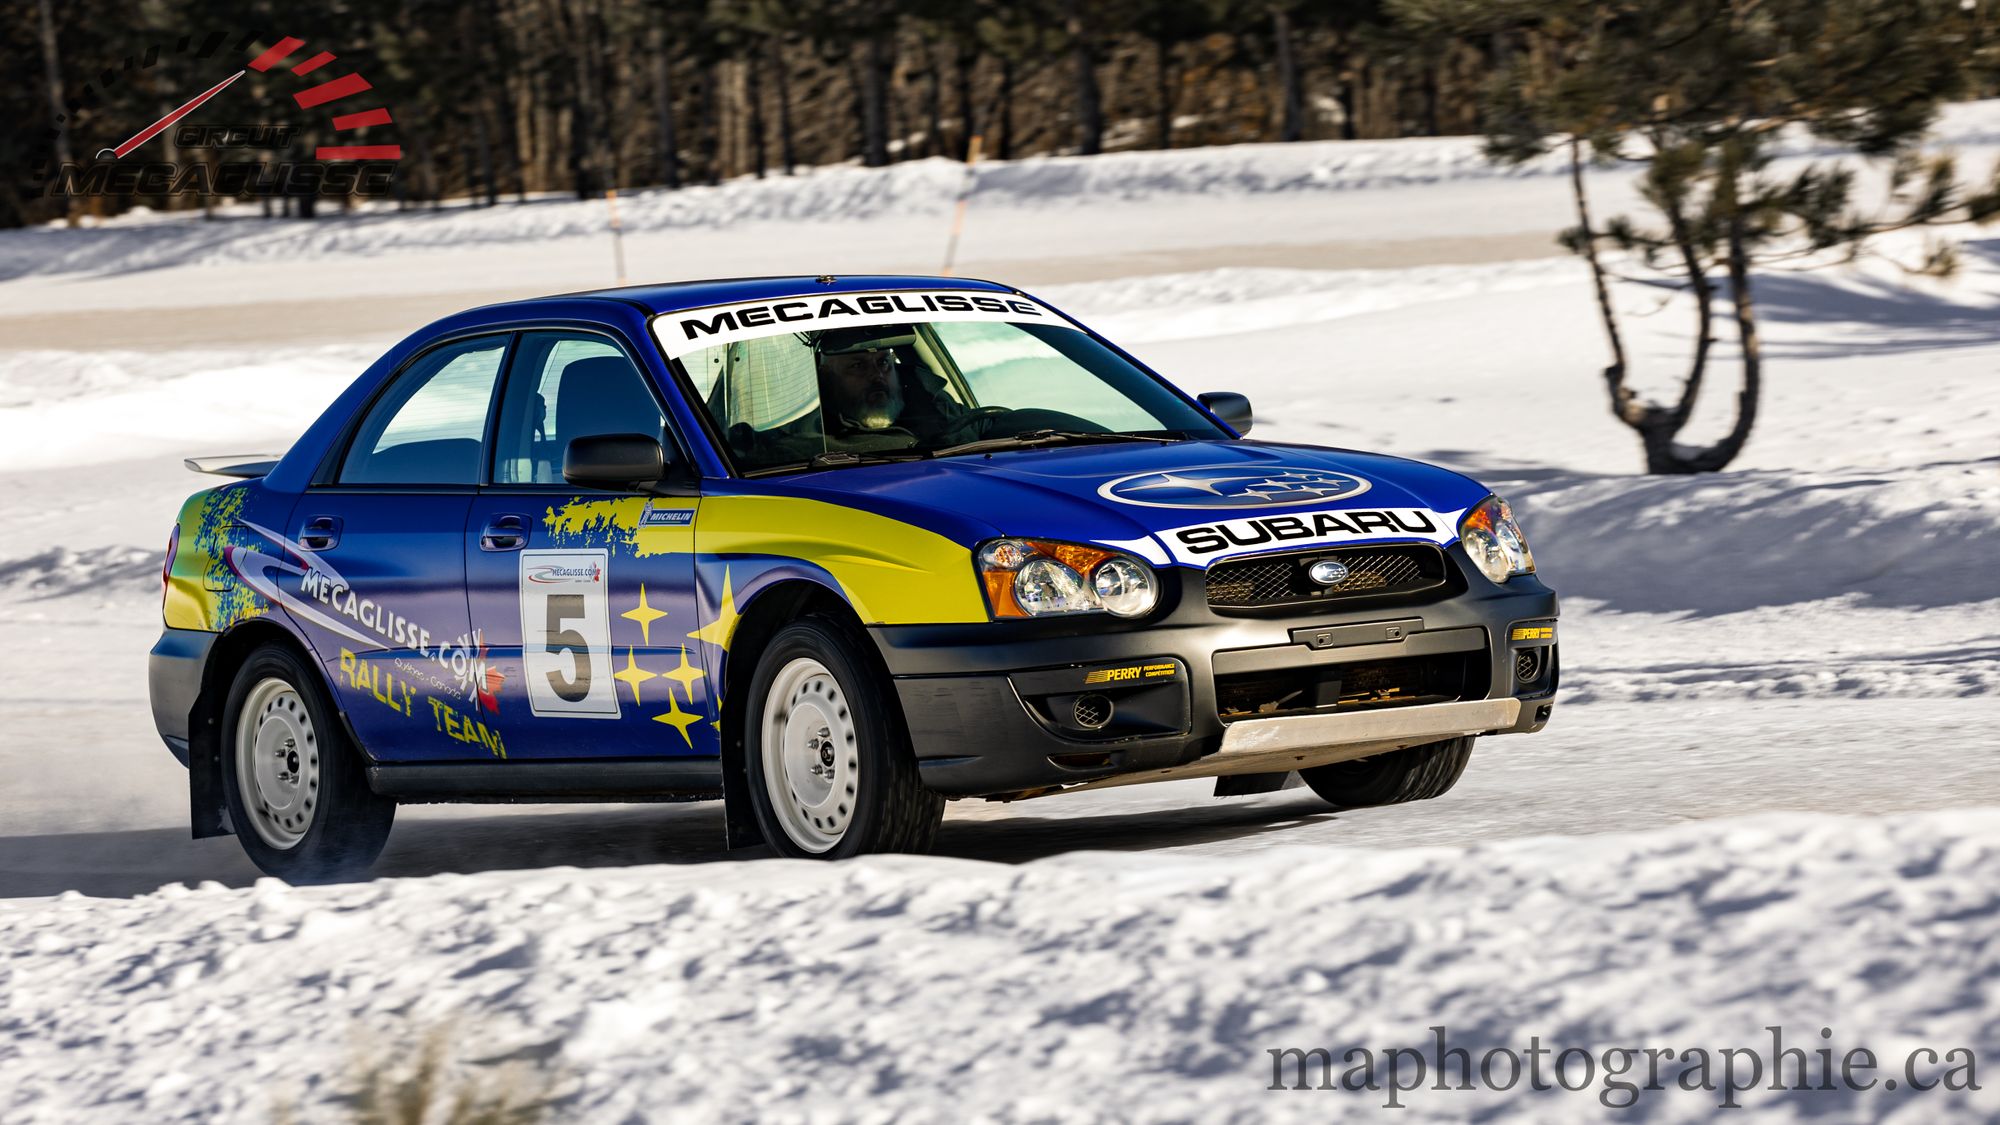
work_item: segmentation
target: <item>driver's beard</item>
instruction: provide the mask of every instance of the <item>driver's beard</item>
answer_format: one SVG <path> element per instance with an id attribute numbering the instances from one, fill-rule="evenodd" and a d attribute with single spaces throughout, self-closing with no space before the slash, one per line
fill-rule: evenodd
<path id="1" fill-rule="evenodd" d="M 894 425 L 903 410 L 904 402 L 900 388 L 893 388 L 888 398 L 882 403 L 874 406 L 864 405 L 859 411 L 855 421 L 861 428 L 873 430 L 883 429 Z"/>

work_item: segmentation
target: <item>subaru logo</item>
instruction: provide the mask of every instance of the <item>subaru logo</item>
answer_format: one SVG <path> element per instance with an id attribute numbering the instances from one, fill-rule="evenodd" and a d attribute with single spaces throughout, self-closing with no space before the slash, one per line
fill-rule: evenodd
<path id="1" fill-rule="evenodd" d="M 1341 562 L 1331 559 L 1322 559 L 1311 564 L 1307 573 L 1312 580 L 1324 586 L 1334 586 L 1345 580 L 1349 574 L 1349 568 Z"/>
<path id="2" fill-rule="evenodd" d="M 1111 480 L 1098 489 L 1101 497 L 1132 505 L 1166 508 L 1265 508 L 1312 504 L 1353 497 L 1370 489 L 1368 480 L 1326 470 L 1294 468 L 1259 469 L 1250 465 L 1169 470 L 1137 474 Z"/>

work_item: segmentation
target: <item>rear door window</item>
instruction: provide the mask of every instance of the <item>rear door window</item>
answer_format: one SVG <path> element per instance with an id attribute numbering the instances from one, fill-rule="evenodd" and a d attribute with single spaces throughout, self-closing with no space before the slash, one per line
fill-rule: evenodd
<path id="1" fill-rule="evenodd" d="M 479 482 L 487 420 L 507 341 L 506 336 L 493 336 L 447 345 L 425 354 L 410 366 L 363 420 L 336 477 L 339 484 L 423 486 L 476 486 Z"/>

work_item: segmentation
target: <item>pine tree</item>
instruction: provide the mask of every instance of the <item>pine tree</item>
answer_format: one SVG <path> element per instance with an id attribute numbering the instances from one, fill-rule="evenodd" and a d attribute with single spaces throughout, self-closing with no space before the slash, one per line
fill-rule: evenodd
<path id="1" fill-rule="evenodd" d="M 1615 417 L 1639 433 L 1649 473 L 1719 471 L 1740 453 L 1757 418 L 1763 374 L 1752 283 L 1755 266 L 1783 258 L 1818 264 L 1853 257 L 1871 236 L 1902 226 L 1989 218 L 2000 211 L 2000 184 L 1975 194 L 1960 188 L 1949 156 L 1922 157 L 1917 151 L 1942 101 L 1963 91 L 1978 59 L 1970 25 L 1954 0 L 1499 0 L 1396 0 L 1391 9 L 1405 24 L 1519 41 L 1493 74 L 1486 111 L 1489 155 L 1503 162 L 1525 162 L 1561 145 L 1568 150 L 1580 223 L 1563 240 L 1590 263 L 1613 358 L 1604 375 Z M 1688 370 L 1672 403 L 1648 402 L 1634 390 L 1599 248 L 1608 244 L 1670 274 L 1695 298 L 1697 330 Z M 1725 291 L 1741 352 L 1741 378 L 1732 427 L 1714 443 L 1692 448 L 1675 440 L 1691 416 L 1710 370 L 1718 290 Z M 1773 174 L 1779 141 L 1803 131 L 1886 163 L 1891 190 L 1886 210 L 1865 216 L 1855 204 L 1856 171 L 1850 163 L 1812 164 L 1787 177 Z M 1581 173 L 1585 158 L 1641 162 L 1641 194 L 1651 213 L 1593 223 Z M 1948 254 L 1927 263 L 1933 270 L 1949 266 Z"/>

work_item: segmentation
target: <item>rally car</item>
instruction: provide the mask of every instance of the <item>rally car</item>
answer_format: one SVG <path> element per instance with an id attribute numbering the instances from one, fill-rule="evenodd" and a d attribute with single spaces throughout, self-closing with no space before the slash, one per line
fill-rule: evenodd
<path id="1" fill-rule="evenodd" d="M 298 882 L 351 876 L 380 853 L 399 802 L 723 799 L 729 844 L 817 858 L 927 848 L 949 797 L 1021 799 L 1132 782 L 1215 777 L 1218 796 L 1274 791 L 1298 778 L 1335 806 L 1367 806 L 1440 796 L 1459 778 L 1477 735 L 1540 730 L 1557 690 L 1556 605 L 1505 502 L 1464 476 L 1394 456 L 1245 440 L 1252 409 L 1239 393 L 1187 394 L 1055 307 L 1005 285 L 945 278 L 820 276 L 631 287 L 488 306 L 443 319 L 402 341 L 353 383 L 281 458 L 196 458 L 189 467 L 239 478 L 189 498 L 173 528 L 164 575 L 164 633 L 150 656 L 151 697 L 159 732 L 189 771 L 194 835 L 235 834 L 262 870 Z"/>

